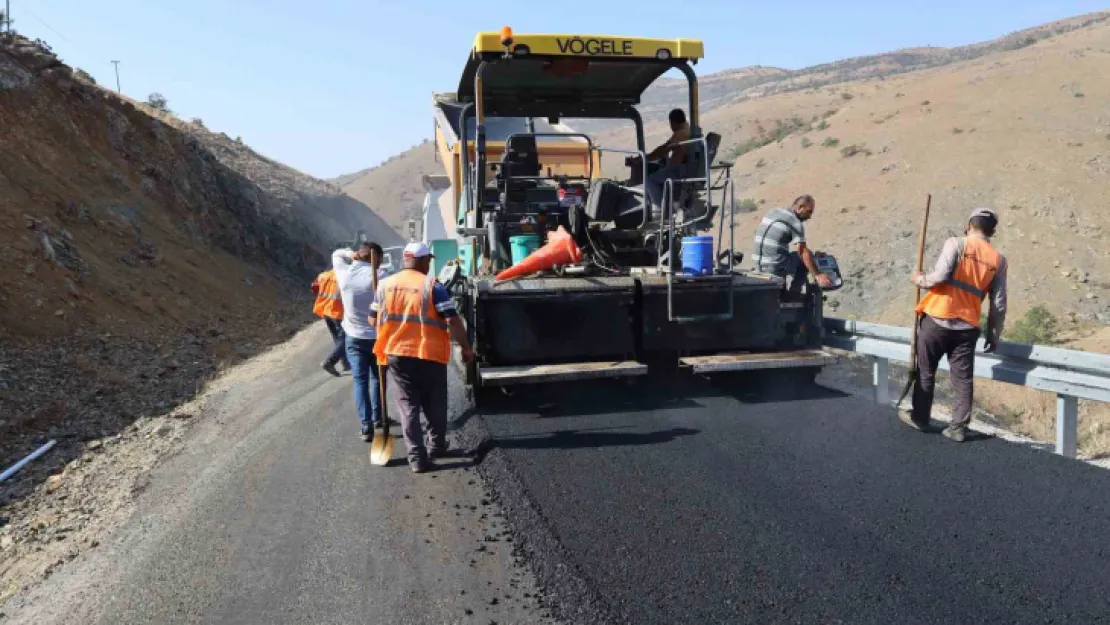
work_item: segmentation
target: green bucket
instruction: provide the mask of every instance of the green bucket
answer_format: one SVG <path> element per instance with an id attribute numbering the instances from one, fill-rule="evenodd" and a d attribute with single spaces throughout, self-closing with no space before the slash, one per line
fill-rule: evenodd
<path id="1" fill-rule="evenodd" d="M 509 237 L 512 264 L 515 265 L 519 263 L 525 258 L 539 248 L 542 240 L 540 235 L 536 234 L 530 234 L 528 235 L 520 235 Z"/>

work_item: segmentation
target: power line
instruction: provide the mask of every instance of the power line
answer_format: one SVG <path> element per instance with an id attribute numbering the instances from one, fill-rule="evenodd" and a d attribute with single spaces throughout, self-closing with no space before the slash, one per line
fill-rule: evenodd
<path id="1" fill-rule="evenodd" d="M 20 0 L 6 0 L 6 2 L 14 2 L 20 6 L 22 10 L 59 38 L 67 43 L 92 57 L 100 56 L 90 51 L 88 48 L 69 39 L 27 7 L 25 3 Z M 121 93 L 118 68 L 119 61 L 113 61 L 116 66 L 116 72 L 117 92 Z M 10 31 L 11 16 L 9 12 L 6 16 L 9 23 L 8 27 Z"/>
<path id="2" fill-rule="evenodd" d="M 83 51 L 88 52 L 84 47 L 77 44 L 67 38 L 32 11 L 23 3 L 16 0 L 16 2 L 22 9 L 25 12 L 65 42 L 82 49 Z M 7 19 L 10 20 L 10 13 Z M 8 0 L 6 1 L 10 2 L 13 0 Z"/>

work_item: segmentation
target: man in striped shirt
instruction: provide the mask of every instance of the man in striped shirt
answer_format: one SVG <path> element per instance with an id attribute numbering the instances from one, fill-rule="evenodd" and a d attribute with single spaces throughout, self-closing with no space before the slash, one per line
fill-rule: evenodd
<path id="1" fill-rule="evenodd" d="M 818 270 L 812 254 L 807 246 L 804 222 L 811 218 L 815 209 L 815 199 L 807 194 L 797 198 L 789 209 L 780 207 L 772 209 L 763 219 L 756 232 L 753 260 L 758 271 L 782 277 L 785 281 L 785 289 L 799 294 L 808 274 L 813 275 L 819 286 L 827 288 L 832 286 L 831 278 Z M 797 245 L 797 251 L 790 251 L 790 245 Z"/>

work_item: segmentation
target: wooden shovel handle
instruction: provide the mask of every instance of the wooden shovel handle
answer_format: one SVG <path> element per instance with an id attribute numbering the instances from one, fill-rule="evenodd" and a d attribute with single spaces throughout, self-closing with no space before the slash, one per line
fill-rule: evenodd
<path id="1" fill-rule="evenodd" d="M 920 317 L 915 311 L 921 297 L 921 287 L 915 287 L 914 310 L 914 321 L 911 331 L 910 369 L 906 384 L 897 402 L 896 407 L 901 405 L 911 389 L 918 374 L 917 361 L 917 340 Z M 928 193 L 919 241 L 916 269 L 917 273 L 923 271 L 925 245 L 926 241 L 928 220 L 931 207 L 931 194 Z"/>
<path id="2" fill-rule="evenodd" d="M 383 365 L 374 365 L 378 367 L 379 375 L 380 404 L 382 423 L 382 430 L 384 435 L 388 437 L 389 431 L 389 422 L 386 392 L 386 381 L 387 367 Z"/>

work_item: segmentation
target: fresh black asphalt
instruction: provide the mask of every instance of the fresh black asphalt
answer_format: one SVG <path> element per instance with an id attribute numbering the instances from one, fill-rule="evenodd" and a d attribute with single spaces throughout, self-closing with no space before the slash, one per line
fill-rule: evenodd
<path id="1" fill-rule="evenodd" d="M 465 436 L 483 438 L 481 471 L 497 493 L 517 536 L 520 553 L 530 562 L 555 609 L 567 622 L 696 623 L 1090 623 L 1110 621 L 1110 475 L 1100 469 L 987 436 L 956 445 L 937 434 L 918 434 L 897 421 L 893 410 L 809 384 L 768 384 L 777 378 L 764 376 L 743 382 L 691 380 L 678 386 L 569 383 L 529 389 L 457 415 Z"/>

